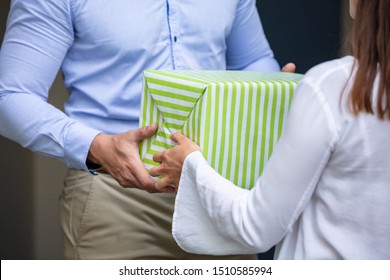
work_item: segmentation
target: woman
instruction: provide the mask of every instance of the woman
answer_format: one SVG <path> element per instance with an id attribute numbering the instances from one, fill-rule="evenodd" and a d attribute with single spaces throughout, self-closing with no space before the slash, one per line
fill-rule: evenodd
<path id="1" fill-rule="evenodd" d="M 156 154 L 154 159 L 162 164 L 151 171 L 152 176 L 162 175 L 163 179 L 155 184 L 159 190 L 168 190 L 172 184 L 178 187 L 174 216 L 173 233 L 178 244 L 188 252 L 216 254 L 251 253 L 265 251 L 277 243 L 275 258 L 282 259 L 390 259 L 390 146 L 388 142 L 390 138 L 390 0 L 350 0 L 350 11 L 355 20 L 353 35 L 353 57 L 346 57 L 320 64 L 309 71 L 297 89 L 283 134 L 263 173 L 251 191 L 238 188 L 211 169 L 194 143 L 177 132 L 171 137 L 179 144 L 172 149 Z"/>

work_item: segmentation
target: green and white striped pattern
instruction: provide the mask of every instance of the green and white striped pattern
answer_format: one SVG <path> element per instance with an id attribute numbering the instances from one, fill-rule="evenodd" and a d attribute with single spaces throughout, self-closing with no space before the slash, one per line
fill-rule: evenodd
<path id="1" fill-rule="evenodd" d="M 205 157 L 213 168 L 223 176 L 242 188 L 251 188 L 262 172 L 281 134 L 283 126 L 292 98 L 294 90 L 303 75 L 287 73 L 266 73 L 242 71 L 176 71 L 144 71 L 144 87 L 141 108 L 140 126 L 145 126 L 155 122 L 159 123 L 159 129 L 155 136 L 142 142 L 140 148 L 141 157 L 148 170 L 158 164 L 152 160 L 153 154 L 176 145 L 170 138 L 170 134 L 176 131 L 180 131 L 194 141 L 200 146 Z"/>

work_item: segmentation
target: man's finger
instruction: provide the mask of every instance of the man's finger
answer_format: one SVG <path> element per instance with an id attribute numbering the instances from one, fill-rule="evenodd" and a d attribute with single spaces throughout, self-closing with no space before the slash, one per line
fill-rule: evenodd
<path id="1" fill-rule="evenodd" d="M 156 133 L 157 129 L 157 125 L 156 123 L 152 124 L 153 125 L 143 127 L 138 129 L 132 130 L 128 132 L 130 137 L 132 141 L 139 142 L 145 139 L 150 137 Z"/>
<path id="2" fill-rule="evenodd" d="M 142 162 L 138 159 L 137 160 L 133 162 L 131 171 L 136 180 L 138 181 L 141 187 L 150 189 L 154 189 L 154 185 L 155 181 L 151 178 L 149 174 L 146 170 Z"/>
<path id="3" fill-rule="evenodd" d="M 282 72 L 284 72 L 295 73 L 296 69 L 296 65 L 293 63 L 288 63 L 282 68 Z"/>

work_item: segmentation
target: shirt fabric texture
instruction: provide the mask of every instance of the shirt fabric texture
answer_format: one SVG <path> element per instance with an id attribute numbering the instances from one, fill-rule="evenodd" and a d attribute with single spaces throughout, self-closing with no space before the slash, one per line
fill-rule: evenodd
<path id="1" fill-rule="evenodd" d="M 115 134 L 138 128 L 142 85 L 142 72 L 147 69 L 242 70 L 276 71 L 280 70 L 267 41 L 253 0 L 191 0 L 187 1 L 171 0 L 114 1 L 108 0 L 83 1 L 79 0 L 33 1 L 12 0 L 6 33 L 0 53 L 0 135 L 7 137 L 36 152 L 64 161 L 69 167 L 87 170 L 86 160 L 90 145 L 96 135 L 101 132 Z M 65 114 L 47 103 L 49 89 L 61 67 L 69 97 L 64 106 Z"/>
<path id="2" fill-rule="evenodd" d="M 308 72 L 297 88 L 281 138 L 264 170 L 251 191 L 239 188 L 217 174 L 207 163 L 200 152 L 191 153 L 184 162 L 173 218 L 173 235 L 180 246 L 188 252 L 214 254 L 254 253 L 266 251 L 276 244 L 275 259 L 390 259 L 390 213 L 389 209 L 390 193 L 390 147 L 387 143 L 390 138 L 390 120 L 381 121 L 373 115 L 364 113 L 354 116 L 347 107 L 347 98 L 353 78 L 349 79 L 354 61 L 353 57 L 344 57 L 315 67 Z M 376 81 L 374 92 L 378 91 Z"/>

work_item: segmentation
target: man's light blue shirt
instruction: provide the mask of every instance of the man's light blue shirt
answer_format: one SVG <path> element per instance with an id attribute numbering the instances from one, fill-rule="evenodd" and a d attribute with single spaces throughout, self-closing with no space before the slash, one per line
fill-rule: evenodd
<path id="1" fill-rule="evenodd" d="M 141 0 L 137 1 L 121 0 L 95 0 L 91 1 L 71 0 L 12 0 L 7 25 L 7 30 L 0 53 L 0 135 L 7 137 L 36 152 L 62 160 L 70 167 L 87 170 L 86 160 L 91 142 L 98 133 L 116 134 L 138 127 L 143 71 L 147 69 L 191 69 L 280 71 L 279 67 L 268 44 L 253 0 Z M 65 114 L 47 103 L 48 93 L 59 69 L 61 69 L 69 96 L 64 106 Z"/>

